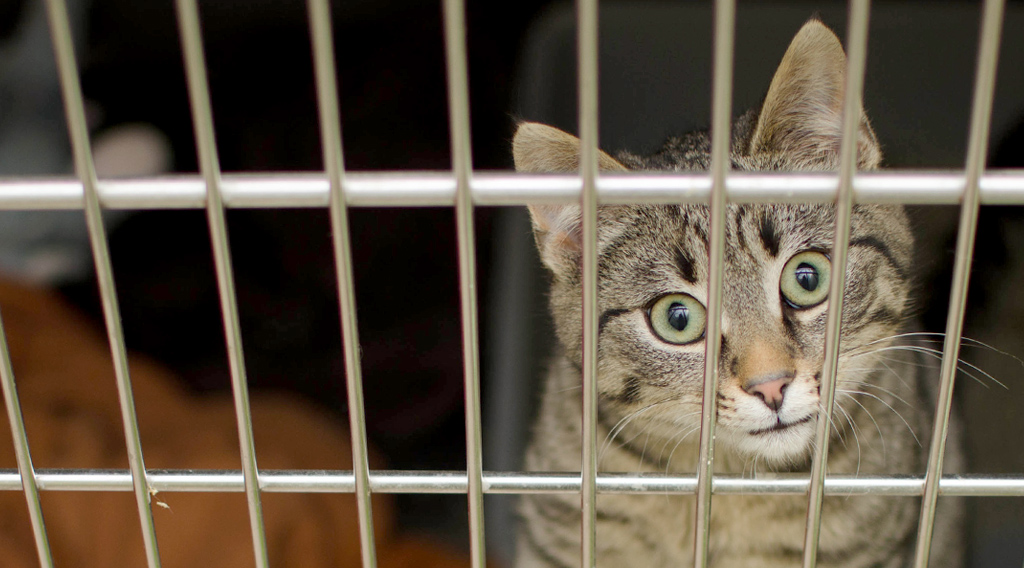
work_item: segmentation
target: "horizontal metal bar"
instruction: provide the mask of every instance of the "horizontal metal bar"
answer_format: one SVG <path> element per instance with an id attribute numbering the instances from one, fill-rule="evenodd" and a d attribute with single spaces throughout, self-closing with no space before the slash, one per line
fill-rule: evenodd
<path id="1" fill-rule="evenodd" d="M 464 471 L 396 471 L 379 470 L 370 472 L 370 488 L 376 493 L 465 494 L 467 490 L 467 477 Z M 259 470 L 260 490 L 267 492 L 353 493 L 354 479 L 352 471 L 332 470 Z M 151 488 L 157 492 L 244 492 L 244 480 L 240 470 L 153 470 L 146 471 Z M 539 473 L 483 472 L 483 492 L 490 494 L 580 493 L 581 476 L 577 473 Z M 37 473 L 38 489 L 46 491 L 132 491 L 132 479 L 128 470 L 75 469 L 71 470 L 39 469 Z M 832 476 L 825 479 L 825 493 L 829 495 L 858 495 L 919 496 L 923 494 L 924 476 Z M 597 476 L 598 493 L 611 494 L 649 493 L 692 494 L 696 491 L 696 476 L 603 473 Z M 986 496 L 1024 497 L 1024 475 L 945 475 L 940 482 L 940 495 L 981 497 Z M 809 488 L 809 478 L 800 474 L 779 474 L 774 476 L 756 479 L 725 475 L 713 477 L 713 491 L 717 494 L 753 494 L 804 495 Z M 22 491 L 21 480 L 16 469 L 0 469 L 0 491 Z"/>
<path id="2" fill-rule="evenodd" d="M 352 173 L 346 175 L 346 204 L 351 207 L 424 206 L 454 206 L 456 181 L 448 172 L 386 173 Z M 329 182 L 323 173 L 225 175 L 221 187 L 226 208 L 289 208 L 328 207 Z M 962 172 L 906 172 L 860 173 L 854 181 L 854 200 L 859 203 L 888 203 L 958 205 L 967 180 Z M 495 173 L 475 173 L 470 181 L 473 204 L 479 206 L 503 206 L 533 204 L 568 204 L 578 202 L 582 184 L 578 176 Z M 608 174 L 601 175 L 596 184 L 601 204 L 708 202 L 712 182 L 707 174 Z M 205 207 L 205 184 L 200 176 L 178 176 L 170 177 L 99 181 L 100 204 L 107 209 L 200 209 Z M 839 177 L 827 174 L 752 174 L 732 173 L 726 183 L 730 203 L 776 202 L 832 203 L 834 199 Z M 54 210 L 83 208 L 82 184 L 67 178 L 0 179 L 0 210 Z M 1024 205 L 1024 173 L 1020 170 L 990 171 L 979 181 L 982 205 Z"/>

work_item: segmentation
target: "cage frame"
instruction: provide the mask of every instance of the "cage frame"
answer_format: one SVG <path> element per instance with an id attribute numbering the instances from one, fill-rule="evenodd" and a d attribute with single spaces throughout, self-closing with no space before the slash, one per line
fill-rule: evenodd
<path id="1" fill-rule="evenodd" d="M 77 178 L 0 179 L 0 210 L 83 210 L 87 223 L 116 377 L 130 469 L 126 470 L 37 470 L 33 466 L 2 321 L 0 325 L 0 377 L 19 468 L 0 471 L 0 490 L 24 492 L 41 566 L 53 566 L 39 491 L 134 491 L 149 568 L 161 566 L 150 498 L 155 491 L 245 492 L 257 567 L 269 566 L 260 499 L 261 492 L 353 492 L 357 498 L 363 568 L 376 567 L 370 493 L 447 493 L 467 495 L 472 568 L 485 567 L 483 494 L 574 493 L 581 495 L 582 564 L 596 566 L 595 508 L 598 493 L 691 494 L 697 496 L 694 567 L 706 567 L 710 512 L 715 494 L 807 494 L 809 503 L 803 567 L 815 566 L 822 495 L 880 494 L 922 497 L 914 566 L 926 567 L 938 496 L 1024 496 L 1024 475 L 943 475 L 941 467 L 960 343 L 978 211 L 980 204 L 1024 204 L 1024 172 L 984 169 L 1005 0 L 984 0 L 966 160 L 963 171 L 856 173 L 855 127 L 863 83 L 870 1 L 850 0 L 849 49 L 840 170 L 829 174 L 738 174 L 728 170 L 735 0 L 715 0 L 715 27 L 711 171 L 691 174 L 597 174 L 597 0 L 577 0 L 581 162 L 580 175 L 517 175 L 473 172 L 471 155 L 465 9 L 462 0 L 443 0 L 452 154 L 451 173 L 346 173 L 344 165 L 329 3 L 325 0 L 308 0 L 325 172 L 317 174 L 222 175 L 218 162 L 196 0 L 176 0 L 201 175 L 119 180 L 98 180 L 90 147 L 65 0 L 46 0 Z M 812 472 L 755 479 L 712 474 L 718 349 L 723 247 L 722 216 L 727 203 L 769 202 L 837 203 L 839 214 L 833 258 L 842 267 L 848 245 L 849 213 L 853 203 L 959 204 L 961 211 L 935 421 L 925 476 L 827 476 L 827 420 L 820 420 Z M 596 212 L 599 204 L 638 203 L 711 203 L 711 288 L 699 470 L 690 476 L 598 472 L 596 458 Z M 487 472 L 482 469 L 480 381 L 473 215 L 476 206 L 580 202 L 583 214 L 584 454 L 580 473 Z M 349 206 L 453 206 L 457 227 L 466 401 L 467 471 L 370 471 L 368 464 L 347 212 Z M 262 208 L 321 207 L 331 211 L 353 456 L 353 471 L 260 470 L 257 465 L 224 208 Z M 103 209 L 206 209 L 211 232 L 242 460 L 239 471 L 154 470 L 145 468 L 107 239 L 102 222 Z M 830 414 L 838 354 L 840 308 L 830 310 L 822 390 Z M 832 298 L 842 298 L 842 277 L 833 279 Z"/>

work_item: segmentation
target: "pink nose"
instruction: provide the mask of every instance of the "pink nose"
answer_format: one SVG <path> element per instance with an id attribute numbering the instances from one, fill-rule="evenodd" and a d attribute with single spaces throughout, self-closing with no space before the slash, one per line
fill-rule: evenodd
<path id="1" fill-rule="evenodd" d="M 750 394 L 759 397 L 772 410 L 777 411 L 781 408 L 784 398 L 784 392 L 793 379 L 793 377 L 788 375 L 776 378 L 768 377 L 760 382 L 755 382 L 744 386 L 744 390 Z"/>

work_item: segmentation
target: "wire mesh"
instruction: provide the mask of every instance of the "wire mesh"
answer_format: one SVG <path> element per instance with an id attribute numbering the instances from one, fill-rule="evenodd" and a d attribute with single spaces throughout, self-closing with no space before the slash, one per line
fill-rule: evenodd
<path id="1" fill-rule="evenodd" d="M 48 0 L 79 179 L 0 180 L 0 210 L 82 209 L 88 219 L 111 347 L 114 358 L 131 469 L 127 470 L 35 470 L 32 465 L 2 331 L 0 337 L 4 394 L 18 452 L 19 469 L 0 471 L 0 490 L 25 492 L 42 565 L 52 565 L 37 491 L 135 491 L 149 565 L 160 566 L 150 503 L 150 491 L 246 492 L 257 566 L 268 565 L 260 492 L 357 493 L 364 567 L 375 566 L 370 493 L 448 493 L 468 495 L 473 567 L 484 567 L 483 494 L 576 493 L 581 496 L 583 565 L 596 566 L 595 502 L 598 494 L 652 493 L 697 495 L 694 566 L 707 566 L 712 495 L 739 494 L 809 495 L 804 566 L 815 565 L 822 495 L 923 496 L 915 565 L 926 567 L 937 496 L 1024 496 L 1024 476 L 942 476 L 941 467 L 978 207 L 982 204 L 1024 205 L 1024 173 L 985 171 L 984 164 L 1003 8 L 1002 0 L 985 1 L 967 164 L 964 172 L 888 172 L 855 175 L 854 114 L 859 110 L 867 39 L 868 2 L 852 2 L 842 164 L 839 174 L 741 174 L 728 172 L 729 129 L 734 2 L 717 1 L 712 172 L 693 174 L 597 175 L 597 2 L 579 2 L 580 176 L 527 176 L 473 172 L 470 152 L 464 9 L 459 1 L 445 1 L 453 164 L 451 173 L 344 173 L 329 13 L 326 1 L 310 1 L 310 19 L 318 77 L 326 174 L 220 175 L 195 1 L 181 0 L 178 5 L 202 176 L 98 181 L 92 163 L 77 72 L 62 1 Z M 626 203 L 712 203 L 710 315 L 720 307 L 724 207 L 727 202 L 838 202 L 841 213 L 833 258 L 842 267 L 851 205 L 861 203 L 963 204 L 936 422 L 926 476 L 850 477 L 825 475 L 826 437 L 819 428 L 817 456 L 811 476 L 796 474 L 757 479 L 712 474 L 714 410 L 718 340 L 708 342 L 700 467 L 694 476 L 598 474 L 596 460 L 596 213 L 598 205 Z M 479 374 L 472 215 L 475 206 L 582 203 L 584 241 L 584 451 L 582 472 L 563 474 L 482 471 L 481 462 Z M 375 206 L 454 206 L 458 221 L 467 413 L 467 471 L 369 471 L 367 456 L 346 208 Z M 257 468 L 224 208 L 330 207 L 332 213 L 353 440 L 353 471 L 261 470 Z M 207 209 L 214 249 L 236 407 L 242 462 L 240 470 L 147 470 L 143 462 L 116 297 L 100 209 Z M 835 373 L 840 309 L 830 317 L 824 386 Z M 709 337 L 718 338 L 717 317 L 709 318 Z M 831 407 L 830 387 L 822 389 L 827 409 Z"/>

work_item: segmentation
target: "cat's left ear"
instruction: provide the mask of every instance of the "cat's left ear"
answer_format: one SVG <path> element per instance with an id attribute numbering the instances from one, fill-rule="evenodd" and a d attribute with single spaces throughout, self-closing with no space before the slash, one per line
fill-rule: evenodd
<path id="1" fill-rule="evenodd" d="M 779 154 L 810 167 L 819 166 L 834 167 L 838 162 L 842 123 L 842 108 L 845 88 L 846 57 L 839 39 L 831 30 L 818 20 L 809 20 L 800 30 L 790 44 L 773 78 L 749 146 L 749 154 L 768 153 Z M 882 156 L 880 147 L 866 115 L 861 107 L 858 140 L 858 166 L 862 169 L 873 169 L 879 166 Z"/>
<path id="2" fill-rule="evenodd" d="M 513 155 L 517 171 L 535 173 L 577 173 L 579 169 L 580 142 L 578 138 L 559 129 L 539 123 L 523 122 L 519 126 L 513 140 Z M 573 269 L 578 265 L 581 248 L 581 235 L 579 207 L 574 205 L 530 205 L 530 209 L 537 245 L 542 259 L 546 266 L 556 274 Z M 627 171 L 627 168 L 603 151 L 599 151 L 599 169 L 603 171 Z"/>

